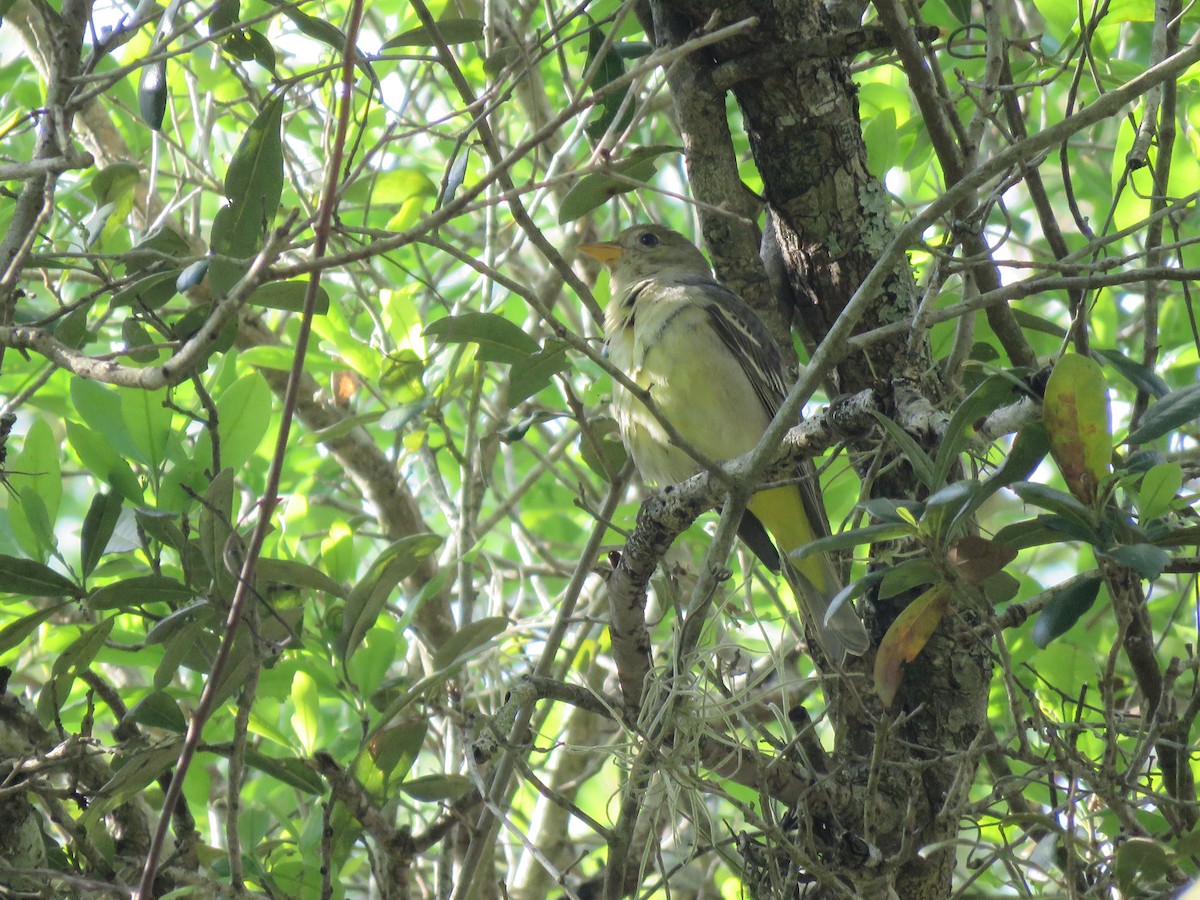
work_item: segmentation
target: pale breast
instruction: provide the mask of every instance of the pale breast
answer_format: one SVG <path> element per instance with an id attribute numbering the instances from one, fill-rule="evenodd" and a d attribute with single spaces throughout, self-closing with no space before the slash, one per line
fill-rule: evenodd
<path id="1" fill-rule="evenodd" d="M 770 421 L 746 375 L 711 326 L 711 320 L 703 308 L 669 301 L 639 306 L 634 327 L 610 338 L 610 358 L 640 386 L 646 388 L 683 439 L 707 457 L 721 462 L 751 450 Z M 627 447 L 644 479 L 661 485 L 681 481 L 698 471 L 698 464 L 681 448 L 671 445 L 664 429 L 639 401 L 618 385 L 614 391 L 614 412 Z"/>

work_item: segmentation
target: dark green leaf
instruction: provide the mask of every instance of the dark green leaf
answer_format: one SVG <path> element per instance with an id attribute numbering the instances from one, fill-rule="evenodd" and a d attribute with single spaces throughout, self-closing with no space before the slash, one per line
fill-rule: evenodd
<path id="1" fill-rule="evenodd" d="M 139 363 L 149 363 L 158 358 L 159 352 L 154 346 L 154 340 L 138 320 L 132 317 L 127 317 L 121 324 L 121 335 L 126 347 L 125 354 L 129 359 Z"/>
<path id="2" fill-rule="evenodd" d="M 443 671 L 460 664 L 470 657 L 471 652 L 490 641 L 508 629 L 511 623 L 504 617 L 488 617 L 471 622 L 461 628 L 439 648 L 434 660 L 435 670 Z"/>
<path id="3" fill-rule="evenodd" d="M 938 448 L 935 463 L 935 484 L 945 483 L 953 467 L 966 448 L 971 426 L 1005 404 L 1016 400 L 1012 382 L 1006 377 L 999 375 L 991 375 L 978 385 L 958 406 L 947 425 Z"/>
<path id="4" fill-rule="evenodd" d="M 84 580 L 89 576 L 104 553 L 120 516 L 124 497 L 118 492 L 101 492 L 93 497 L 81 529 L 81 570 Z"/>
<path id="5" fill-rule="evenodd" d="M 346 598 L 348 593 L 345 587 L 332 579 L 321 570 L 297 560 L 266 558 L 259 558 L 255 570 L 258 577 L 272 582 L 308 588 L 326 593 L 332 596 Z"/>
<path id="6" fill-rule="evenodd" d="M 654 176 L 657 166 L 655 160 L 662 155 L 682 152 L 680 147 L 666 145 L 656 145 L 634 150 L 626 157 L 611 166 L 612 172 L 620 176 L 616 177 L 608 172 L 597 172 L 586 175 L 573 185 L 561 202 L 559 213 L 559 223 L 564 224 L 584 216 L 619 194 L 638 189 L 639 185 L 647 182 Z"/>
<path id="7" fill-rule="evenodd" d="M 0 593 L 6 593 L 29 596 L 59 597 L 64 596 L 81 597 L 83 593 L 82 589 L 72 581 L 39 562 L 0 554 Z"/>
<path id="8" fill-rule="evenodd" d="M 187 730 L 187 720 L 174 699 L 164 691 L 154 691 L 142 698 L 132 710 L 130 710 L 124 721 L 171 731 L 181 734 Z"/>
<path id="9" fill-rule="evenodd" d="M 1143 543 L 1123 545 L 1107 551 L 1106 555 L 1148 580 L 1155 580 L 1161 575 L 1164 568 L 1169 564 L 1172 556 L 1158 546 Z"/>
<path id="10" fill-rule="evenodd" d="M 478 41 L 483 39 L 483 21 L 475 18 L 446 18 L 436 23 L 438 32 L 445 44 L 452 45 Z M 385 42 L 380 49 L 386 50 L 399 47 L 414 46 L 432 47 L 436 44 L 433 32 L 423 26 L 419 26 L 401 33 Z"/>
<path id="11" fill-rule="evenodd" d="M 424 335 L 444 343 L 474 343 L 478 345 L 477 358 L 482 361 L 496 361 L 512 364 L 528 358 L 539 350 L 539 344 L 518 326 L 501 316 L 489 313 L 467 313 L 455 316 L 446 316 L 431 323 L 425 330 Z"/>
<path id="12" fill-rule="evenodd" d="M 159 644 L 170 639 L 191 623 L 195 622 L 205 626 L 216 620 L 211 603 L 206 599 L 198 599 L 160 619 L 146 635 L 145 642 L 149 645 Z"/>
<path id="13" fill-rule="evenodd" d="M 104 586 L 93 591 L 87 601 L 89 607 L 94 610 L 117 608 L 126 609 L 152 603 L 165 602 L 173 606 L 191 601 L 195 596 L 195 591 L 176 580 L 163 576 L 150 574 L 130 577 Z"/>
<path id="14" fill-rule="evenodd" d="M 1050 642 L 1068 631 L 1075 623 L 1093 605 L 1103 580 L 1099 576 L 1076 579 L 1060 589 L 1055 589 L 1054 593 L 1034 624 L 1032 635 L 1035 643 L 1039 648 L 1045 648 Z"/>
<path id="15" fill-rule="evenodd" d="M 208 31 L 210 35 L 223 30 L 238 22 L 240 17 L 240 0 L 219 0 L 209 17 Z"/>
<path id="16" fill-rule="evenodd" d="M 1154 440 L 1182 426 L 1192 424 L 1200 415 L 1200 384 L 1189 386 L 1169 393 L 1150 406 L 1137 427 L 1126 439 L 1127 443 L 1135 445 Z"/>
<path id="17" fill-rule="evenodd" d="M 1068 519 L 1072 519 L 1090 529 L 1094 529 L 1093 517 L 1089 508 L 1071 495 L 1039 483 L 1022 481 L 1013 483 L 1010 487 L 1025 502 L 1050 511 Z"/>
<path id="18" fill-rule="evenodd" d="M 871 413 L 882 426 L 889 436 L 898 446 L 903 457 L 911 466 L 915 474 L 928 489 L 936 489 L 939 485 L 936 481 L 936 471 L 932 460 L 910 435 L 898 424 L 888 417 L 872 409 Z"/>
<path id="19" fill-rule="evenodd" d="M 417 800 L 429 802 L 452 801 L 467 794 L 472 789 L 472 780 L 466 776 L 455 774 L 426 775 L 406 782 L 399 786 L 402 791 Z"/>
<path id="20" fill-rule="evenodd" d="M 514 408 L 526 399 L 549 385 L 552 376 L 568 368 L 567 345 L 558 341 L 548 340 L 545 347 L 513 364 L 508 385 L 507 402 L 510 408 Z"/>
<path id="21" fill-rule="evenodd" d="M 325 791 L 325 784 L 319 775 L 310 768 L 303 760 L 295 758 L 274 758 L 252 749 L 246 751 L 246 764 L 270 776 L 283 783 L 313 796 L 321 796 Z"/>
<path id="22" fill-rule="evenodd" d="M 597 26 L 589 30 L 586 70 L 594 73 L 591 82 L 593 92 L 603 87 L 624 75 L 624 60 L 611 43 L 606 51 L 600 56 L 606 40 L 605 33 Z M 624 89 L 612 91 L 604 95 L 599 101 L 596 114 L 586 126 L 586 133 L 594 139 L 601 137 L 615 120 L 629 89 L 627 84 Z M 629 106 L 627 115 L 631 116 L 634 110 Z"/>
<path id="23" fill-rule="evenodd" d="M 283 165 L 281 123 L 285 92 L 281 91 L 270 98 L 247 130 L 228 167 L 224 191 L 233 211 L 220 248 L 214 239 L 214 249 L 227 255 L 249 257 L 259 250 L 263 234 L 273 221 L 279 206 L 283 187 Z"/>
<path id="24" fill-rule="evenodd" d="M 1065 337 L 1066 331 L 1061 325 L 1037 315 L 1018 308 L 1013 308 L 1012 312 L 1017 324 L 1026 330 L 1043 333 L 1058 339 Z"/>
<path id="25" fill-rule="evenodd" d="M 1001 488 L 1026 479 L 1032 474 L 1050 449 L 1049 439 L 1044 426 L 1039 422 L 1033 422 L 1021 428 L 1014 439 L 1011 449 L 1005 456 L 1001 465 L 985 483 L 986 494 L 990 495 Z"/>
<path id="26" fill-rule="evenodd" d="M 0 655 L 4 654 L 25 641 L 39 626 L 53 615 L 67 606 L 67 602 L 60 602 L 50 604 L 9 623 L 0 629 Z"/>
<path id="27" fill-rule="evenodd" d="M 301 313 L 304 308 L 304 300 L 309 282 L 305 281 L 273 282 L 262 285 L 253 292 L 248 301 L 251 305 Z M 329 295 L 324 287 L 318 286 L 314 310 L 316 315 L 328 314 L 330 302 Z"/>
<path id="28" fill-rule="evenodd" d="M 1111 349 L 1096 349 L 1092 352 L 1106 361 L 1124 377 L 1140 390 L 1155 398 L 1160 398 L 1169 393 L 1170 388 L 1153 370 L 1128 358 L 1117 350 Z"/>
<path id="29" fill-rule="evenodd" d="M 110 305 L 115 308 L 125 306 L 137 306 L 147 309 L 158 309 L 178 293 L 176 286 L 181 270 L 177 269 L 169 269 L 143 277 L 114 295 Z"/>
<path id="30" fill-rule="evenodd" d="M 436 550 L 442 542 L 442 538 L 432 534 L 417 534 L 398 540 L 383 551 L 372 564 L 367 573 L 354 588 L 344 606 L 341 632 L 336 642 L 337 653 L 345 663 L 360 645 L 367 632 L 374 623 L 390 595 L 398 583 L 415 572 L 422 561 Z"/>
<path id="31" fill-rule="evenodd" d="M 269 72 L 275 73 L 276 58 L 274 46 L 266 36 L 256 29 L 248 28 L 241 32 L 253 56 L 253 60 Z"/>

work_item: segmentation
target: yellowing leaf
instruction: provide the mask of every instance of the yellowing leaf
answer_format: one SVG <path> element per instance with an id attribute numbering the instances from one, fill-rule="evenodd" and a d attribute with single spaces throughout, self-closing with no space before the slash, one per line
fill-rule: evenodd
<path id="1" fill-rule="evenodd" d="M 1112 452 L 1110 412 L 1106 391 L 1106 382 L 1100 366 L 1090 358 L 1075 354 L 1066 354 L 1056 364 L 1047 384 L 1043 412 L 1052 454 L 1073 495 L 1086 504 L 1092 504 L 1096 498 L 1099 484 L 1108 473 Z"/>
<path id="2" fill-rule="evenodd" d="M 874 671 L 875 689 L 886 707 L 890 707 L 902 681 L 904 663 L 912 661 L 920 653 L 949 607 L 950 587 L 943 583 L 931 588 L 911 603 L 897 618 L 888 630 L 880 644 L 876 657 Z"/>

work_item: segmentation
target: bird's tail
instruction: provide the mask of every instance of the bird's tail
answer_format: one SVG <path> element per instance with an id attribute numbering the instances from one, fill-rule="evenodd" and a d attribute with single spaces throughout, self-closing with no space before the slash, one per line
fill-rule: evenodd
<path id="1" fill-rule="evenodd" d="M 784 559 L 782 566 L 784 574 L 800 606 L 807 629 L 813 629 L 821 646 L 832 662 L 841 663 L 849 656 L 862 656 L 870 646 L 868 633 L 853 607 L 852 603 L 847 600 L 825 621 L 831 602 L 838 591 L 839 580 L 829 557 L 821 556 L 821 561 L 828 569 L 825 583 L 830 586 L 830 593 L 818 589 L 809 578 L 788 560 Z"/>

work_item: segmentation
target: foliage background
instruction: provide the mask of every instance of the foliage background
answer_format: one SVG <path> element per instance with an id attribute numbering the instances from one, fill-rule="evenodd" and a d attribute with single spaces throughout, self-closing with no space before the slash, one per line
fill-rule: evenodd
<path id="1" fill-rule="evenodd" d="M 872 686 L 869 664 L 847 692 L 800 653 L 776 581 L 736 550 L 683 680 L 670 681 L 680 618 L 712 568 L 703 558 L 716 517 L 703 517 L 676 542 L 651 581 L 649 624 L 667 741 L 652 720 L 622 718 L 605 583 L 644 496 L 627 472 L 605 411 L 610 382 L 599 340 L 607 283 L 573 248 L 645 219 L 697 234 L 711 197 L 692 195 L 663 69 L 633 11 L 619 4 L 368 4 L 360 23 L 343 3 L 230 2 L 131 6 L 0 2 L 1 181 L 0 403 L 11 414 L 0 538 L 0 662 L 9 668 L 3 754 L 4 886 L 13 891 L 129 892 L 154 859 L 157 891 L 251 890 L 273 896 L 417 895 L 600 896 L 776 896 L 804 870 L 828 893 L 883 891 L 918 853 L 947 854 L 954 872 L 937 895 L 1158 895 L 1196 875 L 1195 798 L 1161 779 L 1164 740 L 1196 768 L 1194 513 L 1197 336 L 1190 287 L 1196 267 L 1197 73 L 1189 68 L 984 182 L 971 219 L 948 212 L 905 245 L 922 312 L 912 332 L 928 339 L 932 436 L 980 482 L 1000 471 L 1031 403 L 982 441 L 946 428 L 965 395 L 995 371 L 1019 381 L 1068 346 L 1097 359 L 1118 441 L 1157 411 L 1158 428 L 1116 459 L 1120 490 L 1080 512 L 1068 504 L 1077 488 L 1048 458 L 1029 478 L 1060 493 L 999 490 L 976 511 L 981 530 L 1021 550 L 1004 583 L 951 605 L 994 666 L 982 727 L 969 745 L 935 748 L 961 769 L 956 795 L 939 799 L 943 843 L 918 847 L 857 830 L 867 860 L 853 870 L 796 822 L 788 797 L 730 771 L 735 745 L 799 766 L 833 752 L 839 705 Z M 1178 47 L 1194 50 L 1196 13 L 1153 2 L 975 4 L 928 0 L 920 20 L 942 30 L 927 47 L 968 173 L 1018 140 L 1006 99 L 1032 136 L 1131 82 Z M 959 181 L 888 42 L 851 60 L 870 172 L 883 182 L 895 226 L 915 217 Z M 870 548 L 859 531 L 851 576 L 920 559 L 880 602 L 943 579 L 946 554 L 962 534 L 939 530 L 928 507 L 868 506 L 904 545 Z M 920 459 L 894 428 L 850 441 L 823 458 L 823 493 L 836 530 L 866 525 L 862 458 Z M 1151 586 L 1145 606 L 1164 700 L 1151 704 L 1127 638 L 1133 614 L 1095 574 L 1097 546 Z M 961 240 L 979 234 L 1019 325 L 1021 353 L 964 306 L 984 292 Z M 163 847 L 154 834 L 187 727 L 222 646 L 226 660 Z M 764 189 L 733 99 L 727 105 L 739 175 L 751 193 Z M 207 319 L 196 368 L 150 381 Z M 871 796 L 870 753 L 848 762 L 840 746 L 838 782 Z M 265 530 L 253 590 L 234 600 L 240 567 L 260 521 Z M 876 714 L 876 751 L 921 698 Z M 305 353 L 306 278 L 321 274 Z M 994 384 L 984 415 L 1019 399 Z M 1039 649 L 1031 616 L 1049 607 L 1043 634 L 1057 639 Z M 276 446 L 285 408 L 297 416 L 283 453 Z M 304 376 L 290 402 L 283 386 L 296 359 Z M 751 27 L 727 16 L 692 35 Z M 1045 592 L 1084 575 L 1083 595 Z M 946 486 L 910 480 L 910 501 Z M 347 32 L 365 59 L 344 69 Z M 1015 89 L 996 90 L 1000 56 Z M 231 601 L 245 614 L 225 629 Z"/>

